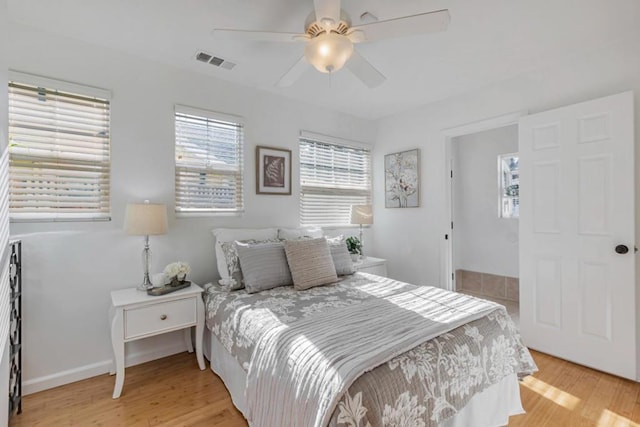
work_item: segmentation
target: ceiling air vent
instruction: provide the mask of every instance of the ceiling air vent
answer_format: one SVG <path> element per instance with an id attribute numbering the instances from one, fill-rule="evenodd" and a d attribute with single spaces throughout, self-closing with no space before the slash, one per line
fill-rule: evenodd
<path id="1" fill-rule="evenodd" d="M 195 59 L 200 62 L 207 63 L 214 66 L 229 70 L 233 69 L 236 65 L 235 63 L 202 51 L 196 53 Z"/>
<path id="2" fill-rule="evenodd" d="M 198 52 L 196 56 L 196 58 L 198 61 L 205 62 L 209 62 L 209 61 L 212 57 L 212 56 L 203 52 Z"/>

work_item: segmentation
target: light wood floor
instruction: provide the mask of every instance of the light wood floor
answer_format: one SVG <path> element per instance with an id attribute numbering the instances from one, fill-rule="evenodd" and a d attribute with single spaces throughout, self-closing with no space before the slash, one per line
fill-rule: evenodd
<path id="1" fill-rule="evenodd" d="M 9 426 L 89 426 L 246 426 L 246 422 L 233 405 L 222 381 L 209 370 L 199 371 L 193 354 L 184 353 L 127 369 L 123 394 L 119 400 L 111 399 L 115 377 L 104 375 L 24 397 L 23 413 L 14 417 Z M 521 386 L 522 398 L 527 414 L 511 418 L 509 426 L 640 426 L 640 384 L 595 371 L 540 353 L 532 352 L 540 371 L 525 380 Z"/>

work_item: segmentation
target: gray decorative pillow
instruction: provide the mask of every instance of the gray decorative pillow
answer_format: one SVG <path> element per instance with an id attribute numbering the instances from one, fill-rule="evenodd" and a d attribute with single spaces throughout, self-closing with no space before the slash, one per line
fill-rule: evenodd
<path id="1" fill-rule="evenodd" d="M 292 277 L 288 266 L 283 243 L 279 242 L 265 243 L 251 243 L 235 242 L 245 287 L 248 293 L 254 293 L 269 289 L 292 284 Z"/>
<path id="2" fill-rule="evenodd" d="M 345 241 L 344 236 L 341 235 L 333 238 L 327 238 L 332 259 L 335 267 L 336 273 L 338 276 L 355 274 L 354 266 Z"/>
<path id="3" fill-rule="evenodd" d="M 228 270 L 228 278 L 222 278 L 219 282 L 220 286 L 228 290 L 238 290 L 244 288 L 243 277 L 236 245 L 237 242 L 249 244 L 255 244 L 281 242 L 276 238 L 273 239 L 261 240 L 250 239 L 238 241 L 221 242 L 220 247 L 222 250 Z"/>
<path id="4" fill-rule="evenodd" d="M 326 238 L 321 238 L 306 240 L 284 240 L 284 246 L 287 259 L 293 280 L 295 290 L 303 290 L 318 286 L 334 283 L 338 280 L 328 244 Z"/>

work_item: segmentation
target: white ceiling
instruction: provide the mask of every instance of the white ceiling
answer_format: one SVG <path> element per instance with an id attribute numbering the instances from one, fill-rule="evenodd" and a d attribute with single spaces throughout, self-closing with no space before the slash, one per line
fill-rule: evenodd
<path id="1" fill-rule="evenodd" d="M 394 114 L 473 90 L 543 67 L 547 67 L 568 56 L 589 54 L 619 40 L 639 36 L 640 1 L 634 0 L 343 0 L 342 8 L 351 16 L 354 25 L 360 24 L 359 16 L 367 10 L 382 20 L 445 8 L 451 11 L 451 23 L 447 32 L 360 45 L 355 47 L 389 79 L 379 88 L 368 89 L 345 69 L 330 77 L 311 68 L 290 88 L 278 88 L 273 85 L 302 54 L 304 45 L 257 42 L 218 41 L 211 34 L 212 28 L 230 28 L 295 32 L 303 32 L 304 21 L 314 7 L 311 0 L 9 0 L 10 17 L 17 22 L 164 63 L 279 94 L 361 117 L 374 119 Z M 203 50 L 239 64 L 229 72 L 195 61 L 194 57 L 197 50 Z"/>

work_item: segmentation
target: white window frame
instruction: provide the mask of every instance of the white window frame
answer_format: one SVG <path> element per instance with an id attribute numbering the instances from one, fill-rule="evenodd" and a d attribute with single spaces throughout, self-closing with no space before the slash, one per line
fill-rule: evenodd
<path id="1" fill-rule="evenodd" d="M 179 105 L 175 105 L 174 112 L 174 143 L 175 153 L 174 157 L 175 173 L 175 211 L 176 217 L 219 216 L 241 216 L 244 212 L 244 192 L 245 188 L 244 173 L 244 118 L 229 114 L 215 112 L 203 109 Z M 239 161 L 233 173 L 229 168 L 224 169 L 213 167 L 204 168 L 193 165 L 179 165 L 178 161 L 179 149 L 177 138 L 178 138 L 178 131 L 176 126 L 178 115 L 187 115 L 209 120 L 216 122 L 228 123 L 239 127 L 239 144 L 238 148 L 239 152 L 238 157 Z M 239 183 L 239 200 L 236 200 L 236 205 L 234 209 L 222 208 L 218 208 L 214 206 L 199 209 L 182 207 L 178 201 L 179 193 L 179 186 L 181 185 L 179 168 L 188 171 L 200 171 L 200 173 L 213 174 L 226 174 L 235 176 Z"/>
<path id="2" fill-rule="evenodd" d="M 51 92 L 57 92 L 87 99 L 93 98 L 109 106 L 107 122 L 108 133 L 107 146 L 107 154 L 104 160 L 96 163 L 106 170 L 106 177 L 102 179 L 106 182 L 99 191 L 106 193 L 106 209 L 96 210 L 89 212 L 74 213 L 61 211 L 57 212 L 17 212 L 9 209 L 11 222 L 32 222 L 107 221 L 111 221 L 111 166 L 110 162 L 111 140 L 111 92 L 107 90 L 98 88 L 21 72 L 10 70 L 8 74 L 9 84 L 15 84 L 43 88 Z M 9 164 L 11 164 L 11 140 L 9 146 Z M 10 137 L 11 139 L 11 127 L 9 127 Z M 9 193 L 11 198 L 11 187 Z"/>
<path id="3" fill-rule="evenodd" d="M 498 155 L 497 163 L 498 165 L 498 214 L 499 218 L 508 219 L 519 219 L 519 211 L 508 215 L 505 215 L 503 207 L 504 203 L 511 205 L 513 200 L 517 200 L 519 206 L 519 194 L 516 196 L 511 196 L 506 194 L 506 190 L 505 183 L 503 179 L 504 172 L 504 159 L 513 158 L 519 158 L 519 154 L 517 153 L 507 153 Z"/>
<path id="4" fill-rule="evenodd" d="M 305 200 L 305 193 L 312 195 L 340 195 L 348 197 L 364 197 L 359 201 L 353 204 L 372 204 L 372 183 L 373 179 L 372 162 L 372 146 L 368 144 L 363 143 L 306 131 L 301 131 L 300 134 L 298 147 L 300 151 L 303 140 L 307 140 L 325 144 L 333 145 L 361 150 L 365 150 L 368 154 L 368 179 L 367 188 L 363 189 L 351 189 L 343 187 L 318 186 L 308 185 L 303 181 L 303 176 L 302 151 L 299 152 L 300 176 L 299 180 L 300 184 L 300 203 L 299 208 L 300 214 L 300 226 L 321 226 L 325 228 L 342 228 L 355 226 L 350 223 L 349 213 L 351 204 L 341 206 L 342 214 L 344 222 L 338 223 L 317 223 L 304 220 L 305 212 L 304 206 Z"/>

